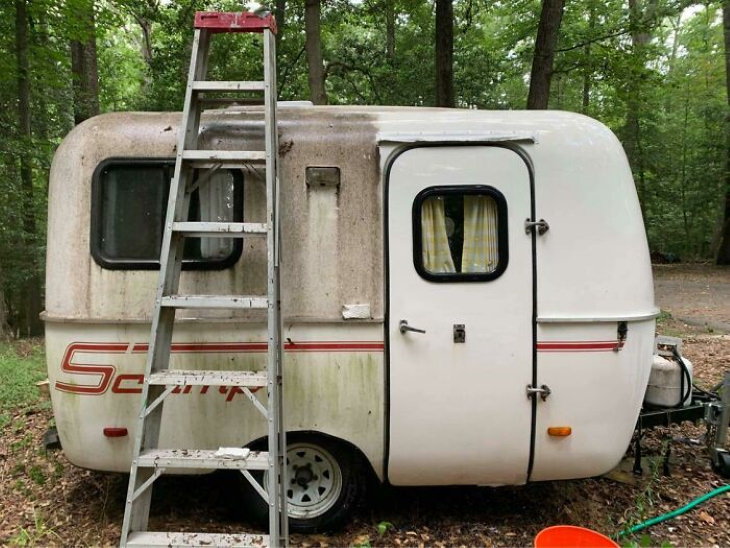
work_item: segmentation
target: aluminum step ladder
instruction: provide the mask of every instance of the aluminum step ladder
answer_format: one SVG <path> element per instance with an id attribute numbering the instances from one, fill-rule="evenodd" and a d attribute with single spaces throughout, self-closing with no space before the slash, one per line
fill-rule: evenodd
<path id="1" fill-rule="evenodd" d="M 175 164 L 161 249 L 159 282 L 154 307 L 149 347 L 121 538 L 120 546 L 286 546 L 288 542 L 286 503 L 285 453 L 286 443 L 283 423 L 278 211 L 278 146 L 276 112 L 277 95 L 275 42 L 276 24 L 272 15 L 261 16 L 251 13 L 197 12 L 195 18 L 195 32 Z M 269 534 L 223 534 L 147 531 L 153 482 L 168 469 L 233 469 L 241 472 L 269 505 Z M 226 451 L 193 448 L 161 449 L 158 445 L 164 400 L 175 388 L 183 386 L 235 386 L 240 388 L 268 423 L 268 451 L 253 451 L 245 457 Z M 268 309 L 268 358 L 266 371 L 214 371 L 169 369 L 171 346 L 176 309 Z M 185 237 L 267 238 L 268 286 L 266 295 L 179 295 L 179 284 Z M 226 222 L 194 222 L 187 218 L 191 192 L 208 181 L 213 172 L 221 167 L 243 167 L 251 163 L 265 168 L 267 212 L 266 223 Z M 265 131 L 265 150 L 200 150 L 198 144 L 201 111 L 207 99 L 202 95 L 210 92 L 247 94 L 256 93 L 263 96 Z M 233 32 L 263 33 L 264 81 L 206 81 L 210 42 L 213 34 Z M 268 472 L 266 491 L 251 474 L 252 470 Z M 266 406 L 254 396 L 253 390 L 267 386 Z M 193 176 L 195 168 L 205 169 L 195 182 Z"/>

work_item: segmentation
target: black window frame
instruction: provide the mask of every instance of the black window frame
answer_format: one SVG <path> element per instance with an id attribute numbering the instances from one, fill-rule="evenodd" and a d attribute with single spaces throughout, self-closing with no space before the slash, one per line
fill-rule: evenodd
<path id="1" fill-rule="evenodd" d="M 120 259 L 105 256 L 101 244 L 103 207 L 103 173 L 111 167 L 118 166 L 140 167 L 157 166 L 169 168 L 169 177 L 164 178 L 170 182 L 174 171 L 175 158 L 140 158 L 116 157 L 105 159 L 96 166 L 92 178 L 91 201 L 90 242 L 90 252 L 95 262 L 103 268 L 110 270 L 159 270 L 160 264 L 159 259 L 139 260 Z M 233 243 L 231 252 L 227 257 L 220 259 L 184 259 L 182 265 L 183 270 L 222 270 L 232 267 L 241 258 L 243 251 L 243 241 L 239 238 L 232 238 Z M 234 203 L 233 214 L 234 222 L 243 222 L 243 174 L 238 170 L 226 170 L 232 175 L 234 186 Z M 163 200 L 162 218 L 166 216 L 167 201 Z M 169 185 L 167 191 L 169 197 Z"/>
<path id="2" fill-rule="evenodd" d="M 440 185 L 426 188 L 419 192 L 415 197 L 412 208 L 413 258 L 414 266 L 420 277 L 431 282 L 444 283 L 475 282 L 486 282 L 495 280 L 501 276 L 507 268 L 509 260 L 508 233 L 508 226 L 507 219 L 508 209 L 507 202 L 503 194 L 495 188 L 487 185 Z M 497 238 L 498 260 L 496 268 L 492 272 L 478 273 L 465 273 L 461 272 L 447 273 L 436 273 L 428 271 L 423 264 L 421 216 L 423 202 L 429 197 L 449 195 L 449 194 L 463 196 L 475 195 L 488 196 L 495 200 L 498 215 L 497 224 Z"/>

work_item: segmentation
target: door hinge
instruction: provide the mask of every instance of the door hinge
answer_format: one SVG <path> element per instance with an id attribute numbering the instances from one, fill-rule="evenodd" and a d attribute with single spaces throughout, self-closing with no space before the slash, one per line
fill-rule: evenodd
<path id="1" fill-rule="evenodd" d="M 551 389 L 547 385 L 543 384 L 538 388 L 531 385 L 526 385 L 526 394 L 528 398 L 533 398 L 534 396 L 539 394 L 542 401 L 545 401 L 551 393 Z"/>
<path id="2" fill-rule="evenodd" d="M 538 221 L 531 221 L 529 218 L 525 220 L 525 233 L 528 234 L 536 228 L 538 235 L 542 235 L 546 233 L 550 228 L 548 224 L 543 218 Z"/>

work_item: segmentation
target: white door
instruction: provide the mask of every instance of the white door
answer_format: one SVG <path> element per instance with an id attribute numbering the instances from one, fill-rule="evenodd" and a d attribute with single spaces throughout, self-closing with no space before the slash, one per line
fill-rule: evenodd
<path id="1" fill-rule="evenodd" d="M 388 478 L 394 485 L 517 484 L 526 482 L 531 441 L 531 402 L 526 395 L 526 386 L 531 383 L 533 362 L 533 273 L 531 239 L 523 227 L 531 211 L 530 173 L 523 159 L 513 150 L 496 146 L 429 146 L 409 149 L 397 156 L 390 166 L 387 183 L 389 390 L 389 435 Z"/>

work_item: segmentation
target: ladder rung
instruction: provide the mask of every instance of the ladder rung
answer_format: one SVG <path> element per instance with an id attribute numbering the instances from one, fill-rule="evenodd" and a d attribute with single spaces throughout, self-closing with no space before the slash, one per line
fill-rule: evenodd
<path id="1" fill-rule="evenodd" d="M 146 531 L 130 533 L 127 542 L 127 546 L 157 546 L 174 547 L 197 546 L 207 546 L 214 547 L 218 546 L 233 547 L 263 547 L 269 545 L 269 535 L 241 533 L 222 534 L 187 532 L 156 532 Z"/>
<path id="2" fill-rule="evenodd" d="M 205 92 L 212 91 L 219 91 L 223 92 L 228 91 L 265 91 L 265 82 L 261 81 L 194 81 L 191 88 L 195 91 Z"/>
<path id="3" fill-rule="evenodd" d="M 149 378 L 149 384 L 153 385 L 200 386 L 231 386 L 254 387 L 263 387 L 267 385 L 268 379 L 266 372 L 242 371 L 190 370 L 166 370 L 151 374 Z"/>
<path id="4" fill-rule="evenodd" d="M 211 163 L 216 163 L 216 161 L 229 162 L 264 162 L 266 159 L 266 152 L 262 150 L 251 151 L 249 150 L 243 151 L 221 150 L 185 150 L 182 154 L 183 160 Z"/>
<path id="5" fill-rule="evenodd" d="M 217 295 L 171 295 L 162 297 L 161 306 L 174 308 L 197 309 L 266 309 L 268 306 L 268 298 L 264 296 Z"/>
<path id="6" fill-rule="evenodd" d="M 216 456 L 216 450 L 189 449 L 153 449 L 143 451 L 137 460 L 138 467 L 147 468 L 169 468 L 202 469 L 208 470 L 217 469 L 260 470 L 268 470 L 268 452 L 262 451 L 251 451 L 246 458 L 235 458 Z"/>
<path id="7" fill-rule="evenodd" d="M 234 237 L 255 236 L 262 236 L 267 234 L 267 225 L 264 223 L 245 223 L 205 222 L 175 222 L 173 225 L 173 231 L 183 233 L 189 237 Z"/>

